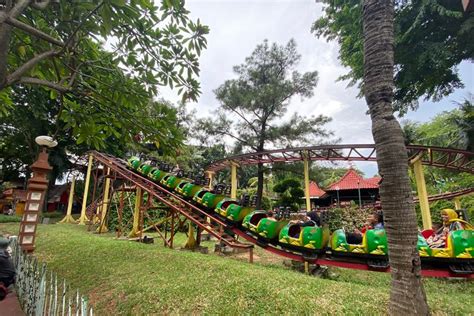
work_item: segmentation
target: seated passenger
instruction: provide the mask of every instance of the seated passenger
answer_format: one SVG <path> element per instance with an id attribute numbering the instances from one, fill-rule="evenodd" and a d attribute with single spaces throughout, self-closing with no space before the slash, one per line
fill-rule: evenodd
<path id="1" fill-rule="evenodd" d="M 7 288 L 14 283 L 15 271 L 12 261 L 11 256 L 8 249 L 9 247 L 9 240 L 0 236 L 0 283 Z"/>
<path id="2" fill-rule="evenodd" d="M 373 213 L 368 216 L 367 221 L 364 226 L 361 230 L 357 229 L 356 229 L 351 233 L 346 233 L 346 239 L 347 243 L 352 244 L 360 244 L 362 243 L 363 235 L 369 229 L 382 229 L 384 228 L 383 219 L 383 213 L 380 211 L 378 211 Z"/>
<path id="3" fill-rule="evenodd" d="M 465 229 L 465 226 L 471 226 L 470 224 L 458 218 L 458 214 L 454 210 L 450 209 L 443 209 L 441 212 L 441 217 L 443 221 L 442 225 L 438 229 L 434 231 L 433 235 L 426 240 L 428 244 L 431 248 L 444 248 L 446 245 L 446 241 L 448 233 L 457 230 L 461 230 Z"/>

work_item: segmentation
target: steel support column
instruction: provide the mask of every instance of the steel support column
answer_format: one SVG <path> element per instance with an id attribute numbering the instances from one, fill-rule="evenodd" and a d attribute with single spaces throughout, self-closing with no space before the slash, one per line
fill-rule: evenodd
<path id="1" fill-rule="evenodd" d="M 429 204 L 428 197 L 425 180 L 423 170 L 422 162 L 420 158 L 416 158 L 412 163 L 415 176 L 416 183 L 421 212 L 423 224 L 423 229 L 432 229 L 432 223 Z"/>
<path id="2" fill-rule="evenodd" d="M 231 166 L 231 197 L 232 199 L 236 199 L 237 197 L 237 170 L 238 164 L 234 163 L 232 163 Z"/>
<path id="3" fill-rule="evenodd" d="M 305 154 L 305 157 L 303 161 L 304 163 L 304 177 L 305 193 L 306 209 L 308 212 L 311 211 L 310 191 L 309 185 L 310 187 L 309 178 L 309 162 L 307 158 L 307 154 Z"/>
<path id="4" fill-rule="evenodd" d="M 132 229 L 128 236 L 129 238 L 133 238 L 138 236 L 139 227 L 140 215 L 140 209 L 142 201 L 143 193 L 141 188 L 137 186 L 136 190 L 135 203 L 133 217 L 133 222 Z"/>
<path id="5" fill-rule="evenodd" d="M 90 180 L 93 162 L 93 157 L 90 153 L 88 161 L 88 166 L 86 175 L 85 184 L 82 202 L 81 214 L 79 219 L 78 220 L 78 224 L 81 225 L 85 225 L 88 220 L 89 220 L 86 215 L 86 211 L 88 195 Z M 94 202 L 93 200 L 92 203 Z"/>
<path id="6" fill-rule="evenodd" d="M 461 206 L 460 197 L 456 197 L 454 198 L 453 199 L 453 200 L 455 207 L 456 210 L 460 210 L 461 208 Z"/>
<path id="7" fill-rule="evenodd" d="M 212 190 L 213 182 L 214 177 L 215 173 L 214 171 L 208 171 L 206 172 L 207 174 L 209 179 L 209 183 L 208 188 L 210 190 Z"/>
<path id="8" fill-rule="evenodd" d="M 70 187 L 68 203 L 66 215 L 59 223 L 76 223 L 76 222 L 72 216 L 72 209 L 74 193 L 75 183 L 75 176 L 73 176 L 71 182 L 71 187 Z"/>
<path id="9" fill-rule="evenodd" d="M 103 197 L 103 201 L 101 209 L 101 218 L 99 227 L 97 228 L 97 232 L 99 233 L 108 232 L 108 229 L 106 223 L 106 219 L 108 208 L 109 201 L 110 183 L 111 180 L 109 176 L 110 174 L 110 168 L 107 167 L 105 185 Z"/>

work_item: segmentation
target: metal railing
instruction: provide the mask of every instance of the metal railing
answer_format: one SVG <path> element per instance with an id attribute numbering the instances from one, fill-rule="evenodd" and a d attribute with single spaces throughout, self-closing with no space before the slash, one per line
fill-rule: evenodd
<path id="1" fill-rule="evenodd" d="M 44 315 L 52 316 L 61 315 L 93 316 L 93 308 L 89 306 L 86 298 L 80 294 L 79 290 L 74 290 L 69 287 L 64 279 L 61 281 L 55 273 L 48 271 L 46 264 L 40 262 L 34 257 L 22 251 L 16 239 L 13 239 L 11 246 L 13 251 L 12 256 L 13 261 L 16 271 L 16 278 L 15 287 L 20 304 L 25 314 L 37 316 Z"/>

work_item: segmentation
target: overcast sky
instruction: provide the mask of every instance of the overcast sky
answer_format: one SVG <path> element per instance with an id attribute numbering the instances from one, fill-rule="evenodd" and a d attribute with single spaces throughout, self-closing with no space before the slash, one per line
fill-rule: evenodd
<path id="1" fill-rule="evenodd" d="M 293 98 L 289 107 L 288 116 L 297 111 L 301 115 L 323 114 L 332 117 L 332 122 L 326 126 L 342 139 L 342 143 L 373 143 L 370 127 L 370 118 L 366 115 L 367 107 L 364 99 L 357 98 L 358 88 L 347 88 L 347 82 L 336 82 L 339 76 L 348 72 L 338 61 L 338 43 L 316 38 L 310 31 L 312 23 L 323 14 L 321 5 L 311 0 L 187 0 L 186 5 L 193 19 L 199 19 L 211 28 L 208 37 L 208 48 L 204 51 L 200 60 L 202 94 L 198 101 L 189 105 L 197 110 L 199 116 L 209 116 L 216 110 L 219 104 L 214 95 L 213 91 L 226 80 L 236 78 L 231 69 L 235 65 L 242 64 L 244 60 L 264 39 L 284 45 L 292 38 L 296 40 L 298 52 L 302 55 L 298 70 L 302 72 L 318 70 L 319 80 L 313 97 L 302 101 L 299 97 Z M 438 103 L 422 102 L 419 110 L 408 114 L 404 118 L 417 121 L 427 121 L 438 113 L 455 108 L 453 101 L 461 101 L 470 92 L 474 92 L 474 65 L 466 62 L 460 66 L 461 76 L 466 88 L 458 91 Z M 376 163 L 363 163 L 357 165 L 365 172 L 366 176 L 371 176 L 377 172 Z M 173 92 L 163 88 L 162 97 L 175 102 L 180 98 Z"/>

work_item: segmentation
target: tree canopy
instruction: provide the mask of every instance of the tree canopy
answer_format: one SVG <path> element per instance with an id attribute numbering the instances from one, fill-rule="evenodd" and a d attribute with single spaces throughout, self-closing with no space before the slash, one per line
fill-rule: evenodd
<path id="1" fill-rule="evenodd" d="M 246 58 L 245 63 L 234 67 L 234 72 L 238 78 L 226 81 L 214 91 L 221 105 L 215 117 L 200 120 L 200 129 L 211 135 L 218 136 L 222 141 L 222 136 L 231 137 L 235 142 L 234 152 L 251 151 L 262 151 L 271 146 L 282 147 L 314 143 L 321 141 L 318 137 L 326 137 L 331 134 L 322 127 L 331 119 L 322 115 L 303 117 L 295 113 L 287 121 L 282 121 L 282 117 L 286 114 L 292 96 L 311 97 L 317 82 L 317 72 L 313 71 L 302 74 L 295 70 L 301 58 L 296 49 L 296 44 L 294 40 L 290 40 L 286 45 L 270 44 L 265 40 L 262 44 L 258 45 L 250 56 Z M 258 187 L 257 194 L 259 203 L 261 199 L 263 187 L 263 167 L 260 163 L 258 167 Z"/>
<path id="2" fill-rule="evenodd" d="M 403 115 L 408 109 L 417 109 L 419 97 L 436 101 L 452 93 L 455 89 L 463 87 L 457 67 L 463 60 L 471 60 L 474 56 L 474 43 L 471 38 L 474 27 L 474 12 L 468 13 L 463 12 L 461 1 L 442 0 L 414 1 L 395 0 L 395 91 L 393 109 Z M 317 20 L 313 25 L 312 30 L 318 37 L 322 36 L 330 40 L 337 40 L 340 45 L 339 58 L 344 66 L 350 67 L 350 72 L 340 78 L 350 80 L 350 85 L 357 84 L 362 85 L 363 69 L 362 5 L 360 0 L 329 0 L 325 9 L 325 15 Z"/>
<path id="3" fill-rule="evenodd" d="M 41 1 L 18 0 L 0 3 L 0 77 L 0 115 L 6 115 L 15 107 L 12 99 L 13 87 L 37 85 L 49 89 L 51 98 L 57 100 L 56 116 L 50 119 L 65 122 L 64 129 L 71 129 L 78 143 L 101 149 L 106 147 L 105 141 L 109 136 L 130 138 L 140 131 L 144 140 L 158 141 L 165 146 L 176 146 L 179 142 L 170 139 L 170 125 L 160 123 L 155 116 L 150 110 L 153 106 L 152 98 L 158 93 L 158 85 L 168 85 L 179 90 L 184 99 L 195 99 L 200 92 L 196 77 L 199 72 L 198 57 L 206 45 L 207 26 L 190 20 L 182 0 L 165 0 L 158 4 L 150 0 L 112 1 Z M 29 106 L 37 106 L 33 101 Z"/>

